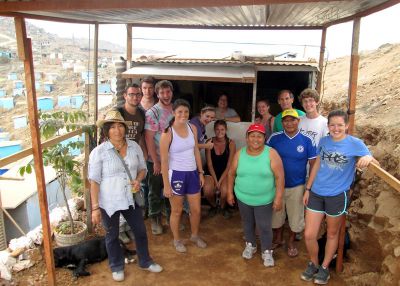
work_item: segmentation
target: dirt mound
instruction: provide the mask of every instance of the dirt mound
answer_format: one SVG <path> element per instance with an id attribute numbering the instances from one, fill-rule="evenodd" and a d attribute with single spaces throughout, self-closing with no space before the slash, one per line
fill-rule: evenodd
<path id="1" fill-rule="evenodd" d="M 352 245 L 352 249 L 349 253 L 349 262 L 345 263 L 344 279 L 348 285 L 399 285 L 400 275 L 400 194 L 394 190 L 371 172 L 367 171 L 360 176 L 353 193 L 353 201 L 349 210 L 350 233 Z M 356 113 L 356 126 L 355 135 L 363 139 L 375 157 L 384 169 L 400 180 L 400 118 L 398 111 L 400 107 L 400 45 L 385 44 L 375 51 L 362 54 L 360 60 Z M 348 82 L 348 74 L 350 58 L 346 57 L 335 60 L 329 63 L 326 70 L 323 108 L 325 115 L 330 110 L 338 108 L 346 109 Z"/>

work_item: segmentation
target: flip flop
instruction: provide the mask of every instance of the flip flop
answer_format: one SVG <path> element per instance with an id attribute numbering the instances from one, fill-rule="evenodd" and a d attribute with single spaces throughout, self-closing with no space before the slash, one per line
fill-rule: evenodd
<path id="1" fill-rule="evenodd" d="M 274 250 L 278 248 L 279 248 L 284 245 L 284 243 L 286 242 L 282 241 L 277 243 L 273 242 L 272 244 L 272 248 L 270 249 Z"/>
<path id="2" fill-rule="evenodd" d="M 287 252 L 289 257 L 296 257 L 298 255 L 298 251 L 296 247 L 292 248 L 288 247 L 288 252 Z"/>

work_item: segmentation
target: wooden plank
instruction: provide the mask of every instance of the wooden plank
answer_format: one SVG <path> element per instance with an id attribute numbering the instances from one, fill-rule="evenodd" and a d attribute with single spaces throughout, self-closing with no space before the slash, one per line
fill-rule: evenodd
<path id="1" fill-rule="evenodd" d="M 1 207 L 1 211 L 2 210 L 5 215 L 6 213 L 6 215 L 14 225 L 20 232 L 24 237 L 26 234 L 18 224 L 12 217 L 5 208 Z"/>
<path id="2" fill-rule="evenodd" d="M 327 28 L 325 28 L 322 30 L 321 41 L 320 51 L 319 64 L 319 70 L 317 78 L 317 82 L 316 89 L 321 96 L 322 92 L 322 80 L 324 69 L 325 50 L 326 48 L 326 38 Z"/>
<path id="3" fill-rule="evenodd" d="M 43 239 L 44 253 L 48 279 L 48 284 L 52 286 L 56 285 L 54 261 L 48 209 L 45 179 L 43 164 L 42 152 L 38 118 L 36 93 L 35 86 L 34 72 L 32 52 L 32 46 L 31 39 L 26 37 L 25 20 L 21 18 L 15 18 L 16 26 L 16 30 L 19 29 L 17 33 L 21 33 L 23 46 L 21 47 L 21 42 L 18 43 L 19 47 L 26 56 L 24 60 L 25 81 L 27 93 L 28 108 L 30 132 L 32 137 L 32 144 L 34 160 L 34 167 L 37 185 L 38 194 L 43 234 Z"/>
<path id="4" fill-rule="evenodd" d="M 347 111 L 349 115 L 349 126 L 348 133 L 353 135 L 355 123 L 355 117 L 356 99 L 358 78 L 359 60 L 359 52 L 358 50 L 359 46 L 360 24 L 360 17 L 354 20 L 353 26 L 352 43 L 351 53 L 350 70 L 349 80 L 348 99 L 348 109 Z"/>
<path id="5" fill-rule="evenodd" d="M 374 163 L 370 163 L 368 166 L 368 169 L 373 172 L 382 179 L 389 185 L 395 189 L 396 191 L 400 192 L 400 181 L 395 177 L 383 169 L 378 165 Z"/>
<path id="6" fill-rule="evenodd" d="M 0 160 L 0 167 L 2 167 L 12 163 L 28 156 L 33 154 L 33 148 L 31 147 L 18 152 L 14 154 L 1 159 Z M 46 149 L 44 148 L 50 147 L 63 141 L 74 136 L 79 135 L 83 132 L 81 128 L 76 130 L 57 137 L 53 138 L 42 143 L 41 148 L 42 149 Z"/>
<path id="7" fill-rule="evenodd" d="M 20 12 L 1 12 L 0 10 L 0 16 L 9 17 L 16 17 L 29 19 L 33 19 L 40 20 L 57 22 L 64 23 L 85 24 L 94 24 L 97 22 L 92 21 L 88 21 L 72 19 L 68 19 L 64 18 L 49 16 L 37 15 Z M 113 24 L 114 23 L 107 23 L 109 24 Z M 104 24 L 107 24 L 105 21 Z"/>
<path id="8" fill-rule="evenodd" d="M 143 0 L 116 0 L 112 1 L 106 0 L 66 0 L 62 1 L 56 0 L 47 0 L 45 1 L 4 1 L 0 6 L 0 11 L 17 11 L 54 11 L 93 10 L 126 9 L 142 9 L 173 8 L 218 7 L 228 6 L 251 5 L 284 4 L 294 4 L 326 2 L 340 2 L 340 0 L 327 0 L 323 1 L 313 0 L 204 0 L 200 1 L 194 0 L 159 0 L 155 1 Z"/>

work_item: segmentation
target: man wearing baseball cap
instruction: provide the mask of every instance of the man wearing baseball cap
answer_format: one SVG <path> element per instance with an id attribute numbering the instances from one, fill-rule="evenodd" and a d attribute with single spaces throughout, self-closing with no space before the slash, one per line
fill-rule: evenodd
<path id="1" fill-rule="evenodd" d="M 294 102 L 294 97 L 293 93 L 289 90 L 281 90 L 278 95 L 278 103 L 280 106 L 282 110 L 275 118 L 273 128 L 273 132 L 276 132 L 284 130 L 283 129 L 282 123 L 282 119 L 283 111 L 294 108 L 292 106 Z M 302 111 L 297 109 L 293 109 L 296 110 L 299 116 L 302 116 L 306 114 Z"/>
<path id="2" fill-rule="evenodd" d="M 307 163 L 310 163 L 310 169 L 313 167 L 316 156 L 316 147 L 313 140 L 307 135 L 302 134 L 299 130 L 299 115 L 296 109 L 287 109 L 282 112 L 282 123 L 284 130 L 272 134 L 267 143 L 271 147 L 277 151 L 283 162 L 285 178 L 285 190 L 283 198 L 283 207 L 281 211 L 273 213 L 272 222 L 272 226 L 274 230 L 274 239 L 275 247 L 283 244 L 282 238 L 283 227 L 287 213 L 290 228 L 290 232 L 288 244 L 288 256 L 293 257 L 298 256 L 298 251 L 294 244 L 296 233 L 303 231 L 304 227 L 304 207 L 302 202 L 307 170 Z"/>

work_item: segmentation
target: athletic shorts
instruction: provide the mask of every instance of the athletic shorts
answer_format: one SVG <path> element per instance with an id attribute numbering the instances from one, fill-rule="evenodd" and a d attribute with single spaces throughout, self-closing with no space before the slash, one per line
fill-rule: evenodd
<path id="1" fill-rule="evenodd" d="M 329 216 L 333 217 L 342 215 L 346 213 L 347 215 L 347 209 L 349 205 L 350 201 L 349 196 L 349 191 L 347 191 L 335 196 L 321 196 L 311 191 L 310 193 L 307 206 L 306 208 L 311 211 L 324 213 Z"/>
<path id="2" fill-rule="evenodd" d="M 173 194 L 176 195 L 183 196 L 187 195 L 196 194 L 200 192 L 200 182 L 199 175 L 197 170 L 191 171 L 183 171 L 169 170 L 169 178 L 172 189 Z"/>

